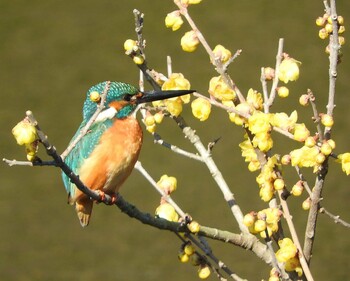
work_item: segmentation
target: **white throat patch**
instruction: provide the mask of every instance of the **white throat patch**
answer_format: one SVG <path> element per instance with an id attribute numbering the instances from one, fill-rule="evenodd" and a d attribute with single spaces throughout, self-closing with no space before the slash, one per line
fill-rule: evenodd
<path id="1" fill-rule="evenodd" d="M 110 119 L 114 118 L 118 111 L 113 107 L 109 107 L 109 108 L 104 110 L 99 113 L 95 121 L 96 122 L 102 122 L 108 119 Z"/>

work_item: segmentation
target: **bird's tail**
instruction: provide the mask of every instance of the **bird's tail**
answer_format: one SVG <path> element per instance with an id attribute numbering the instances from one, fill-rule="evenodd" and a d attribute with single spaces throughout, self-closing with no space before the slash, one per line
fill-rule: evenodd
<path id="1" fill-rule="evenodd" d="M 75 202 L 75 207 L 81 226 L 84 227 L 88 225 L 92 211 L 93 205 L 93 201 L 86 197 L 83 197 Z"/>

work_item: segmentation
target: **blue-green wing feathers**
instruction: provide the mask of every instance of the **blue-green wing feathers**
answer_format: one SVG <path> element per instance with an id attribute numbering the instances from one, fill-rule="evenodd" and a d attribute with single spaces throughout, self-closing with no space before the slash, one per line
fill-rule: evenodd
<path id="1" fill-rule="evenodd" d="M 72 170 L 75 174 L 79 174 L 79 170 L 83 163 L 85 159 L 87 159 L 98 144 L 102 135 L 108 128 L 112 126 L 112 120 L 107 120 L 103 122 L 93 124 L 88 132 L 75 146 L 67 156 L 64 161 Z M 62 173 L 63 180 L 67 193 L 73 198 L 75 191 L 75 186 L 70 180 L 66 174 Z M 80 134 L 80 132 L 84 127 L 86 122 L 83 122 L 72 139 L 71 142 Z"/>

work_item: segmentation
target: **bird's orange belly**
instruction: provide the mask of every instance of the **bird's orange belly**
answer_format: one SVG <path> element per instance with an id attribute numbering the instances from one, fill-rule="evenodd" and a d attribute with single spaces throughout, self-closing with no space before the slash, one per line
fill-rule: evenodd
<path id="1" fill-rule="evenodd" d="M 79 172 L 80 177 L 86 186 L 94 190 L 100 190 L 110 194 L 117 192 L 122 184 L 131 173 L 138 158 L 142 143 L 142 130 L 136 119 L 132 117 L 128 117 L 124 119 L 117 119 L 111 128 L 110 128 L 103 134 L 99 143 L 93 151 L 88 159 L 86 159 Z M 83 195 L 78 192 L 77 191 L 75 199 Z"/>

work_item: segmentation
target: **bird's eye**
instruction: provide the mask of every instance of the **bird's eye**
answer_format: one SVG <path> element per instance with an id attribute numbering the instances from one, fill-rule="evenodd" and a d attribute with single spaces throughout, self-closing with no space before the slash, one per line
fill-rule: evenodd
<path id="1" fill-rule="evenodd" d="M 125 94 L 123 98 L 124 100 L 129 102 L 130 101 L 132 100 L 133 96 L 134 95 L 126 94 Z"/>

